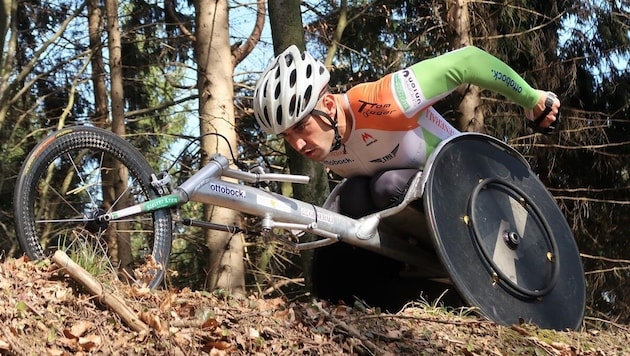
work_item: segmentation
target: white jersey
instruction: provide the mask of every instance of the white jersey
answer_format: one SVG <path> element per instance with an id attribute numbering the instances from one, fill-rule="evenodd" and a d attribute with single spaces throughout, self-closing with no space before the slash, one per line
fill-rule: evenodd
<path id="1" fill-rule="evenodd" d="M 413 168 L 422 169 L 428 157 L 442 140 L 459 132 L 433 108 L 432 104 L 448 95 L 462 83 L 469 83 L 501 93 L 527 109 L 532 109 L 538 100 L 538 93 L 506 64 L 486 52 L 471 46 L 417 63 L 410 67 L 388 75 L 374 82 L 360 84 L 350 89 L 344 96 L 349 110 L 352 130 L 348 139 L 340 149 L 331 152 L 321 161 L 325 166 L 342 177 L 371 176 L 380 171 Z"/>

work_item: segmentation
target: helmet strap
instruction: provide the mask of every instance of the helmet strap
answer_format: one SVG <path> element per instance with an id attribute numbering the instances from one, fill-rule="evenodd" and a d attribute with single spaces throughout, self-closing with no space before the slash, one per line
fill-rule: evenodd
<path id="1" fill-rule="evenodd" d="M 332 118 L 329 114 L 323 111 L 317 109 L 313 109 L 311 113 L 322 117 L 328 120 L 328 124 L 333 128 L 334 132 L 334 138 L 333 142 L 331 146 L 331 152 L 340 149 L 343 144 L 342 142 L 342 138 L 339 132 L 337 120 Z"/>

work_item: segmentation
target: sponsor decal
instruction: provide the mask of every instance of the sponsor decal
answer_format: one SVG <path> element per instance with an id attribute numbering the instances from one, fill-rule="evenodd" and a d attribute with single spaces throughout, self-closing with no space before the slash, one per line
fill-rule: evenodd
<path id="1" fill-rule="evenodd" d="M 393 89 L 394 95 L 403 111 L 403 112 L 407 112 L 410 107 L 410 106 L 407 100 L 406 101 L 406 96 L 403 88 L 402 81 L 399 76 L 396 72 L 393 77 Z"/>
<path id="2" fill-rule="evenodd" d="M 430 122 L 432 122 L 437 127 L 441 130 L 445 132 L 450 136 L 451 136 L 458 132 L 451 126 L 451 125 L 444 121 L 444 119 L 438 116 L 433 112 L 429 110 L 428 110 L 426 114 L 426 116 Z"/>
<path id="3" fill-rule="evenodd" d="M 317 221 L 320 221 L 325 222 L 331 224 L 333 223 L 333 218 L 331 215 L 320 213 L 322 212 L 317 212 Z M 315 219 L 315 212 L 313 209 L 301 208 L 300 210 L 300 214 L 305 217 L 313 219 Z"/>
<path id="4" fill-rule="evenodd" d="M 246 196 L 246 192 L 242 190 L 229 187 L 214 183 L 213 183 L 209 185 L 209 189 L 212 191 L 222 194 L 235 197 L 238 198 L 245 198 Z"/>
<path id="5" fill-rule="evenodd" d="M 394 94 L 403 111 L 408 114 L 412 109 L 421 105 L 424 100 L 424 97 L 419 85 L 413 72 L 409 69 L 405 69 L 396 73 L 393 78 L 393 88 Z"/>
<path id="6" fill-rule="evenodd" d="M 391 115 L 397 111 L 392 107 L 392 104 L 386 104 L 372 103 L 362 100 L 358 100 L 361 104 L 358 110 L 359 113 L 366 117 L 373 116 L 380 116 Z"/>
<path id="7" fill-rule="evenodd" d="M 331 166 L 348 164 L 351 163 L 356 162 L 352 159 L 348 158 L 342 158 L 344 159 L 340 159 L 322 160 L 322 162 L 323 164 Z"/>
<path id="8" fill-rule="evenodd" d="M 285 212 L 291 212 L 291 209 L 289 205 L 276 199 L 260 195 L 257 195 L 257 204 L 263 206 L 278 210 Z"/>
<path id="9" fill-rule="evenodd" d="M 374 143 L 377 142 L 377 139 L 376 139 L 370 134 L 366 132 L 365 132 L 361 134 L 361 137 L 366 146 L 369 146 Z"/>
<path id="10" fill-rule="evenodd" d="M 410 69 L 405 69 L 402 73 L 404 80 L 404 85 L 406 90 L 410 95 L 411 100 L 415 105 L 419 105 L 423 100 L 423 96 L 420 89 L 419 84 L 416 80 L 415 76 L 413 74 Z"/>
<path id="11" fill-rule="evenodd" d="M 175 195 L 169 195 L 163 197 L 157 198 L 153 200 L 146 202 L 145 206 L 146 210 L 151 211 L 173 206 L 178 204 L 178 197 Z"/>
<path id="12" fill-rule="evenodd" d="M 391 159 L 395 158 L 400 147 L 400 144 L 399 144 L 395 146 L 395 147 L 390 153 L 380 158 L 369 161 L 372 163 L 384 163 L 391 160 Z"/>
<path id="13" fill-rule="evenodd" d="M 501 71 L 492 70 L 493 78 L 494 80 L 503 82 L 507 86 L 515 91 L 515 92 L 520 93 L 522 92 L 523 88 L 516 83 L 512 78 L 505 74 L 500 72 Z"/>

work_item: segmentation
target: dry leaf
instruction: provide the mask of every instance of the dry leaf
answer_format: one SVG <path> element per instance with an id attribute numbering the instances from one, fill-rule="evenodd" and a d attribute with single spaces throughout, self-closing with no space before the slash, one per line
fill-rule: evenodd
<path id="1" fill-rule="evenodd" d="M 217 350 L 226 351 L 232 348 L 232 344 L 226 341 L 225 341 L 219 340 L 221 341 L 212 341 L 207 343 L 204 347 L 207 351 L 208 352 L 211 350 L 215 349 Z"/>
<path id="2" fill-rule="evenodd" d="M 324 341 L 324 339 L 322 335 L 318 334 L 314 334 L 313 337 L 313 341 L 317 344 L 322 344 Z"/>
<path id="3" fill-rule="evenodd" d="M 347 316 L 348 314 L 348 307 L 344 305 L 338 305 L 332 312 L 332 313 L 334 316 L 342 318 Z"/>
<path id="4" fill-rule="evenodd" d="M 140 319 L 150 327 L 160 334 L 168 332 L 168 326 L 165 321 L 161 320 L 159 316 L 149 312 L 140 312 Z"/>
<path id="5" fill-rule="evenodd" d="M 250 326 L 247 330 L 247 336 L 251 339 L 256 339 L 260 337 L 260 333 L 255 329 L 251 327 Z"/>
<path id="6" fill-rule="evenodd" d="M 212 348 L 214 349 L 210 349 L 209 354 L 211 356 L 224 356 L 228 354 L 226 352 L 222 350 L 216 349 Z"/>
<path id="7" fill-rule="evenodd" d="M 171 310 L 172 304 L 174 301 L 176 296 L 173 294 L 169 294 L 167 298 L 159 305 L 160 312 L 165 313 Z"/>
<path id="8" fill-rule="evenodd" d="M 10 345 L 2 339 L 0 339 L 0 350 L 9 351 L 10 349 Z"/>
<path id="9" fill-rule="evenodd" d="M 87 321 L 79 321 L 72 325 L 73 326 L 69 329 L 65 329 L 63 333 L 68 338 L 72 339 L 76 339 L 83 335 L 92 325 L 91 322 Z"/>
<path id="10" fill-rule="evenodd" d="M 74 338 L 60 337 L 55 340 L 56 345 L 64 347 L 75 349 L 77 345 L 77 339 Z"/>
<path id="11" fill-rule="evenodd" d="M 191 332 L 178 332 L 174 334 L 173 334 L 174 339 L 178 344 L 183 345 L 188 345 L 192 342 L 193 338 L 193 336 L 189 333 Z"/>
<path id="12" fill-rule="evenodd" d="M 68 295 L 69 294 L 67 289 L 63 288 L 60 288 L 55 291 L 55 298 L 58 300 L 65 300 Z"/>
<path id="13" fill-rule="evenodd" d="M 295 317 L 295 312 L 293 308 L 289 308 L 287 309 L 279 310 L 274 313 L 274 316 L 287 324 L 291 324 L 295 322 L 296 318 Z"/>
<path id="14" fill-rule="evenodd" d="M 277 298 L 259 300 L 257 303 L 258 307 L 259 310 L 264 311 L 276 309 L 286 304 L 284 299 L 279 297 Z"/>
<path id="15" fill-rule="evenodd" d="M 146 287 L 134 286 L 131 290 L 131 295 L 135 297 L 143 297 L 150 294 L 151 292 L 150 288 Z"/>
<path id="16" fill-rule="evenodd" d="M 387 331 L 386 335 L 388 338 L 395 339 L 400 339 L 402 336 L 402 332 L 401 330 L 397 330 L 391 329 Z"/>
<path id="17" fill-rule="evenodd" d="M 46 354 L 49 356 L 59 356 L 64 354 L 64 351 L 62 350 L 50 348 L 47 348 L 46 350 Z"/>
<path id="18" fill-rule="evenodd" d="M 213 330 L 217 328 L 219 324 L 217 320 L 214 318 L 208 318 L 202 325 L 202 329 L 206 330 L 207 329 L 211 329 Z"/>
<path id="19" fill-rule="evenodd" d="M 570 350 L 571 347 L 568 345 L 562 342 L 558 342 L 552 341 L 550 344 L 552 347 L 558 350 Z"/>
<path id="20" fill-rule="evenodd" d="M 78 342 L 82 349 L 86 351 L 92 351 L 96 349 L 101 345 L 102 341 L 101 337 L 93 334 L 94 335 L 87 335 L 89 336 L 79 338 Z"/>

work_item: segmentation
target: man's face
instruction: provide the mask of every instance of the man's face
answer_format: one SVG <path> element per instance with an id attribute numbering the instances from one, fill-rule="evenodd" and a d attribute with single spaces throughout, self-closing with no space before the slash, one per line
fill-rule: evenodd
<path id="1" fill-rule="evenodd" d="M 334 132 L 331 126 L 325 123 L 319 115 L 310 114 L 292 127 L 278 135 L 283 138 L 297 151 L 301 154 L 315 161 L 320 161 L 326 157 L 329 153 L 334 136 Z"/>

